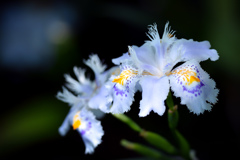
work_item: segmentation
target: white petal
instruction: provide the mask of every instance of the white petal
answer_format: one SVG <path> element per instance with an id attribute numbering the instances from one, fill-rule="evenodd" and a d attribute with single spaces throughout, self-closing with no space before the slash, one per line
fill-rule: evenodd
<path id="1" fill-rule="evenodd" d="M 107 89 L 103 92 L 106 92 L 103 94 L 104 96 L 104 101 L 101 101 L 105 103 L 100 103 L 102 104 L 97 107 L 103 112 L 106 113 L 110 113 L 110 108 L 111 110 L 113 100 L 113 96 L 112 91 L 113 93 L 113 87 L 115 83 L 112 83 L 112 80 L 115 78 L 110 78 L 110 80 L 109 81 L 105 83 L 104 88 Z M 95 103 L 92 101 L 90 105 L 94 105 Z M 115 77 L 117 76 L 112 76 Z M 106 95 L 104 94 L 106 93 Z"/>
<path id="2" fill-rule="evenodd" d="M 138 77 L 136 69 L 129 66 L 124 66 L 120 75 L 116 77 L 117 76 L 113 76 L 111 80 L 113 81 L 108 83 L 109 95 L 106 97 L 109 103 L 113 102 L 112 106 L 105 107 L 105 112 L 118 113 L 123 113 L 129 110 L 134 98 L 133 99 L 136 89 L 135 87 L 138 80 L 139 80 L 139 75 Z"/>
<path id="3" fill-rule="evenodd" d="M 185 63 L 173 70 L 170 75 L 170 80 L 171 88 L 173 91 L 175 96 L 181 98 L 181 104 L 186 104 L 189 109 L 192 113 L 198 114 L 202 113 L 206 110 L 210 111 L 212 106 L 211 104 L 215 104 L 217 101 L 217 97 L 219 90 L 215 88 L 215 82 L 211 79 L 210 79 L 208 74 L 204 71 L 202 69 L 198 63 L 197 61 L 193 60 Z"/>
<path id="4" fill-rule="evenodd" d="M 194 59 L 194 60 L 198 61 L 198 62 L 207 60 L 209 57 L 212 61 L 216 61 L 219 57 L 217 51 L 214 49 L 210 49 L 211 46 L 209 42 L 208 41 L 204 41 L 200 42 L 194 41 L 192 39 L 188 40 L 184 39 L 180 39 L 176 41 L 172 48 L 173 52 L 172 53 L 176 54 L 181 55 L 181 61 L 186 61 Z"/>
<path id="5" fill-rule="evenodd" d="M 157 25 L 155 22 L 153 25 L 149 25 L 149 29 L 148 27 L 149 30 L 147 35 L 151 41 L 158 40 L 159 40 L 160 43 L 160 37 L 157 29 Z"/>
<path id="6" fill-rule="evenodd" d="M 109 90 L 106 86 L 105 84 L 108 79 L 109 79 L 111 75 L 120 74 L 120 70 L 119 67 L 112 67 L 112 68 L 108 70 L 101 74 L 102 79 L 100 80 L 103 80 L 98 82 L 101 83 L 99 88 L 97 88 L 92 96 L 89 100 L 88 104 L 90 108 L 95 109 L 100 109 L 106 112 L 105 108 L 110 105 L 106 97 L 108 96 L 110 91 Z"/>
<path id="7" fill-rule="evenodd" d="M 140 69 L 149 72 L 149 73 L 158 75 L 160 71 L 158 68 L 158 67 L 155 50 L 150 41 L 147 41 L 146 43 L 139 47 L 135 46 L 132 46 L 132 49 L 129 50 L 130 52 L 131 57 L 134 63 Z"/>
<path id="8" fill-rule="evenodd" d="M 112 61 L 115 65 L 119 65 L 127 60 L 131 59 L 129 58 L 131 57 L 127 54 L 129 53 L 124 53 L 123 55 L 117 58 L 112 59 Z"/>
<path id="9" fill-rule="evenodd" d="M 118 114 L 126 112 L 129 110 L 130 110 L 130 106 L 131 106 L 134 99 L 133 99 L 135 92 L 134 87 L 135 83 L 133 80 L 132 83 L 127 87 L 123 87 L 118 84 L 114 84 L 113 87 L 112 95 L 113 97 L 113 103 L 110 109 L 110 112 L 114 114 Z"/>
<path id="10" fill-rule="evenodd" d="M 128 53 L 122 54 L 124 55 L 120 57 L 112 60 L 114 64 L 120 65 L 119 64 L 129 65 L 139 68 L 140 70 L 144 70 L 153 74 L 159 74 L 160 70 L 158 68 L 158 64 L 156 56 L 156 51 L 155 47 L 151 41 L 146 41 L 142 46 L 138 47 L 133 45 L 134 46 L 129 46 L 129 50 Z"/>
<path id="11" fill-rule="evenodd" d="M 93 153 L 96 146 L 97 146 L 101 143 L 101 139 L 104 133 L 104 132 L 100 123 L 100 121 L 96 120 L 96 119 L 93 113 L 85 108 L 83 108 L 80 110 L 76 108 L 71 108 L 63 123 L 60 127 L 59 129 L 59 133 L 63 136 L 66 135 L 67 131 L 72 127 L 74 120 L 74 118 L 76 118 L 80 120 L 80 124 L 78 128 L 77 129 L 81 136 L 85 145 L 86 149 L 85 148 L 85 153 Z"/>
<path id="12" fill-rule="evenodd" d="M 152 40 L 150 41 L 146 41 L 149 42 L 149 49 L 151 49 L 151 52 L 150 52 L 152 59 L 153 57 L 152 63 L 152 65 L 161 70 L 163 68 L 164 62 L 164 57 L 166 48 L 166 44 L 167 45 L 169 44 L 165 42 L 163 44 L 161 40 L 157 29 L 157 25 L 155 23 L 154 25 L 150 25 L 149 31 L 149 35 L 151 35 L 152 36 L 147 36 Z M 145 56 L 146 56 L 150 53 L 144 52 Z M 153 63 L 154 60 L 155 63 Z M 157 74 L 155 73 L 154 73 L 155 75 Z M 149 59 L 148 57 L 147 59 Z"/>
<path id="13" fill-rule="evenodd" d="M 101 139 L 104 133 L 104 132 L 100 123 L 100 121 L 96 120 L 96 119 L 92 112 L 88 111 L 85 108 L 81 110 L 79 114 L 80 115 L 81 123 L 80 128 L 79 126 L 78 130 L 81 135 L 86 148 L 85 153 L 93 153 L 96 146 L 97 146 L 101 143 Z"/>
<path id="14" fill-rule="evenodd" d="M 76 76 L 78 80 L 81 84 L 89 84 L 90 82 L 91 81 L 87 78 L 86 78 L 85 74 L 86 70 L 79 67 L 79 68 L 75 66 L 74 67 L 73 69 Z"/>
<path id="15" fill-rule="evenodd" d="M 170 44 L 171 43 L 175 40 L 175 36 L 174 35 L 175 31 L 171 30 L 171 26 L 170 28 L 169 23 L 168 21 L 165 25 L 164 32 L 162 38 L 162 42 L 164 43 L 165 42 Z"/>
<path id="16" fill-rule="evenodd" d="M 64 120 L 62 124 L 59 128 L 58 130 L 61 136 L 65 136 L 67 132 L 68 132 L 71 127 L 73 121 L 72 121 L 74 114 L 76 114 L 78 110 L 77 108 L 73 107 L 72 107 Z"/>
<path id="17" fill-rule="evenodd" d="M 111 76 L 112 75 L 119 73 L 118 74 L 120 73 L 120 70 L 118 66 L 115 66 L 111 68 L 100 74 L 96 77 L 95 78 L 96 86 L 98 87 L 102 87 L 107 80 L 108 82 L 108 80 Z"/>
<path id="18" fill-rule="evenodd" d="M 101 107 L 106 105 L 107 102 L 106 97 L 108 95 L 108 91 L 105 86 L 102 86 L 101 88 L 97 90 L 95 94 L 90 98 L 88 103 L 89 107 L 93 109 L 97 109 L 101 108 Z"/>
<path id="19" fill-rule="evenodd" d="M 94 72 L 96 74 L 102 73 L 106 68 L 106 65 L 103 65 L 99 58 L 97 54 L 94 54 L 90 55 L 89 59 L 84 61 L 84 63 L 90 67 Z"/>
<path id="20" fill-rule="evenodd" d="M 70 127 L 69 120 L 69 116 L 67 116 L 64 120 L 62 124 L 59 128 L 58 130 L 60 135 L 63 136 L 65 136 L 68 131 L 69 131 Z"/>
<path id="21" fill-rule="evenodd" d="M 64 102 L 69 103 L 70 106 L 81 106 L 82 104 L 81 99 L 78 97 L 74 95 L 70 92 L 64 87 L 61 88 L 63 88 L 63 92 L 58 92 L 56 97 L 60 100 L 62 100 Z"/>
<path id="22" fill-rule="evenodd" d="M 108 76 L 107 81 L 111 76 L 112 75 L 119 75 L 121 70 L 120 71 L 120 67 L 119 66 L 115 66 L 106 71 L 107 73 L 107 78 Z"/>
<path id="23" fill-rule="evenodd" d="M 65 74 L 64 76 L 66 80 L 67 83 L 66 86 L 75 93 L 78 94 L 80 94 L 91 95 L 95 86 L 89 79 L 85 78 L 85 70 L 84 70 L 80 68 L 74 67 L 74 71 L 76 75 L 76 76 L 79 81 L 77 81 L 70 76 L 69 74 Z"/>
<path id="24" fill-rule="evenodd" d="M 96 119 L 102 119 L 105 115 L 105 113 L 98 109 L 94 109 L 88 108 L 89 112 L 90 111 L 95 115 Z"/>
<path id="25" fill-rule="evenodd" d="M 172 63 L 171 61 L 167 61 L 166 57 L 168 56 L 168 53 L 173 44 L 176 40 L 175 36 L 173 35 L 175 31 L 171 31 L 169 26 L 168 28 L 168 24 L 170 23 L 166 23 L 163 35 L 161 40 L 157 30 L 157 26 L 156 24 L 152 25 L 149 29 L 149 34 L 154 38 L 148 37 L 151 39 L 150 44 L 151 50 L 155 63 L 149 63 L 153 66 L 154 66 L 160 70 L 159 73 L 152 73 L 151 71 L 152 74 L 160 76 L 163 76 L 164 72 L 164 66 L 165 68 L 167 64 L 168 65 Z M 149 54 L 148 52 L 144 54 L 147 56 Z"/>
<path id="26" fill-rule="evenodd" d="M 139 116 L 142 117 L 147 116 L 152 110 L 162 116 L 165 111 L 166 106 L 165 108 L 164 102 L 167 97 L 169 90 L 169 81 L 167 76 L 161 77 L 161 78 L 153 76 L 145 76 L 140 80 L 140 84 L 142 87 L 142 99 L 140 102 L 140 111 Z"/>

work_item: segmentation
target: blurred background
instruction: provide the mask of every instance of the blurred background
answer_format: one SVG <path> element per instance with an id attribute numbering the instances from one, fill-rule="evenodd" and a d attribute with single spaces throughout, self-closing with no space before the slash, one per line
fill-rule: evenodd
<path id="1" fill-rule="evenodd" d="M 141 45 L 148 39 L 146 35 L 148 25 L 157 22 L 160 35 L 162 34 L 165 23 L 169 20 L 171 28 L 176 31 L 177 38 L 193 39 L 197 41 L 209 40 L 214 49 L 218 51 L 220 58 L 217 62 L 206 61 L 201 63 L 202 68 L 215 80 L 220 92 L 218 97 L 219 101 L 211 111 L 198 116 L 194 115 L 184 106 L 179 106 L 179 112 L 180 116 L 178 129 L 186 138 L 200 160 L 220 159 L 232 159 L 238 155 L 240 138 L 240 107 L 239 102 L 240 92 L 240 61 L 239 46 L 240 26 L 240 2 L 236 0 L 214 0 L 210 1 L 190 0 L 179 1 L 175 0 L 141 0 L 137 1 L 119 0 L 114 1 L 106 0 L 77 0 L 73 1 L 55 0 L 0 1 L 0 56 L 1 90 L 0 133 L 0 159 L 10 159 L 16 157 L 46 157 L 62 159 L 71 159 L 75 158 L 90 159 L 102 158 L 107 159 L 128 159 L 141 156 L 120 146 L 120 139 L 147 144 L 138 134 L 131 130 L 127 126 L 110 115 L 106 115 L 101 121 L 105 133 L 102 144 L 97 147 L 93 155 L 84 155 L 85 148 L 81 138 L 76 131 L 71 131 L 63 138 L 58 133 L 58 129 L 68 112 L 69 108 L 67 104 L 56 99 L 56 94 L 66 82 L 62 74 L 69 73 L 73 75 L 73 66 L 88 68 L 83 63 L 83 59 L 87 59 L 91 53 L 96 53 L 109 67 L 113 66 L 110 59 L 118 57 L 127 51 L 127 45 Z M 160 133 L 171 140 L 171 135 L 167 125 L 167 113 L 161 117 L 152 112 L 149 116 L 142 118 L 138 117 L 141 94 L 137 93 L 131 111 L 126 113 L 141 126 L 148 130 Z M 174 98 L 175 102 L 179 104 L 179 98 Z M 94 74 L 89 70 L 89 75 Z"/>

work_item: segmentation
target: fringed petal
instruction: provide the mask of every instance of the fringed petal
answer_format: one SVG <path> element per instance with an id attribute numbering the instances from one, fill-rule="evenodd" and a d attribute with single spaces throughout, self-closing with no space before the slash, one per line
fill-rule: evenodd
<path id="1" fill-rule="evenodd" d="M 161 78 L 154 76 L 145 76 L 140 80 L 140 84 L 142 88 L 142 99 L 140 102 L 140 111 L 139 115 L 140 117 L 144 117 L 148 115 L 151 111 L 153 111 L 158 114 L 162 116 L 165 111 L 165 107 L 164 102 L 166 100 L 169 90 L 169 81 L 167 76 L 161 77 Z"/>
<path id="2" fill-rule="evenodd" d="M 199 62 L 204 61 L 210 58 L 211 61 L 215 61 L 218 60 L 219 56 L 216 50 L 214 49 L 210 49 L 211 46 L 209 42 L 208 41 L 204 41 L 200 42 L 194 41 L 192 39 L 188 40 L 184 39 L 180 39 L 176 41 L 176 42 L 172 47 L 173 52 L 169 53 L 174 55 L 171 56 L 179 57 L 179 62 L 182 61 L 184 61 L 195 60 Z"/>
<path id="3" fill-rule="evenodd" d="M 98 74 L 102 73 L 106 68 L 106 65 L 103 65 L 99 58 L 97 54 L 92 54 L 89 58 L 89 59 L 84 61 L 84 63 L 88 66 L 94 71 L 95 75 Z"/>
<path id="4" fill-rule="evenodd" d="M 206 110 L 210 111 L 212 107 L 211 103 L 212 104 L 215 104 L 217 101 L 217 97 L 219 90 L 215 88 L 215 82 L 211 79 L 210 79 L 208 74 L 201 68 L 197 61 L 193 60 L 185 63 L 175 69 L 169 74 L 170 80 L 171 88 L 173 91 L 175 96 L 181 98 L 181 104 L 185 104 L 192 113 L 198 114 L 202 113 Z"/>
<path id="5" fill-rule="evenodd" d="M 81 121 L 81 125 L 79 126 L 78 131 L 82 137 L 84 143 L 86 148 L 85 151 L 86 155 L 88 153 L 93 153 L 95 148 L 100 144 L 102 140 L 101 139 L 104 134 L 100 121 L 96 120 L 96 119 L 93 113 L 85 109 L 82 109 L 79 113 L 79 117 Z"/>
<path id="6" fill-rule="evenodd" d="M 117 113 L 123 113 L 129 110 L 134 98 L 133 99 L 136 89 L 135 87 L 138 80 L 139 80 L 138 71 L 134 68 L 129 66 L 125 66 L 120 70 L 122 70 L 120 75 L 116 77 L 117 76 L 114 76 L 111 78 L 112 82 L 109 82 L 107 86 L 107 87 L 109 90 L 109 95 L 106 97 L 108 102 L 108 106 L 107 106 L 104 108 L 106 112 Z M 110 107 L 109 104 L 113 103 L 112 104 Z"/>

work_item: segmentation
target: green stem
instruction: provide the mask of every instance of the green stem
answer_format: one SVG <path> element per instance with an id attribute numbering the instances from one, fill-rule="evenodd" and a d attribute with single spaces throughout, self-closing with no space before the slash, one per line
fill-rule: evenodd
<path id="1" fill-rule="evenodd" d="M 125 123 L 132 129 L 137 132 L 140 132 L 142 129 L 140 126 L 127 116 L 123 114 L 112 114 L 114 117 Z"/>
<path id="2" fill-rule="evenodd" d="M 148 131 L 143 130 L 140 132 L 140 136 L 142 136 L 147 142 L 160 149 L 164 151 L 169 154 L 174 155 L 178 154 L 177 153 L 177 149 L 166 139 L 160 135 L 156 133 Z"/>
<path id="3" fill-rule="evenodd" d="M 174 107 L 174 103 L 173 101 L 171 92 L 170 91 L 166 101 L 168 108 L 169 108 L 168 113 L 168 120 L 169 128 L 170 128 L 172 133 L 178 144 L 181 156 L 182 156 L 187 160 L 191 159 L 190 158 L 190 146 L 188 142 L 176 128 L 178 123 L 179 117 L 177 108 L 178 108 L 176 104 Z"/>
<path id="4" fill-rule="evenodd" d="M 154 149 L 144 145 L 137 143 L 130 142 L 126 140 L 121 140 L 121 145 L 130 150 L 132 150 L 144 156 L 146 156 L 150 158 L 165 160 L 173 160 L 172 158 L 168 157 L 162 153 Z"/>
<path id="5" fill-rule="evenodd" d="M 178 106 L 176 104 L 173 108 L 168 110 L 168 123 L 169 127 L 171 130 L 175 130 L 177 126 L 179 117 L 178 111 L 177 110 Z"/>
<path id="6" fill-rule="evenodd" d="M 175 130 L 172 130 L 172 133 L 178 144 L 181 156 L 185 158 L 186 160 L 190 160 L 191 159 L 190 156 L 190 146 L 188 142 L 179 131 Z"/>
<path id="7" fill-rule="evenodd" d="M 179 117 L 178 112 L 177 108 L 178 109 L 177 105 L 176 104 L 175 106 L 173 101 L 171 92 L 169 92 L 166 102 L 169 109 L 168 112 L 168 121 L 169 127 L 171 130 L 175 130 L 177 126 Z"/>
<path id="8" fill-rule="evenodd" d="M 130 118 L 127 116 L 123 114 L 113 114 L 113 116 L 125 123 L 133 130 L 139 133 L 141 137 L 142 137 L 150 144 L 164 151 L 169 154 L 176 155 L 177 153 L 177 149 L 166 139 L 162 136 L 158 134 L 153 132 L 147 131 L 143 129 L 136 123 Z"/>
<path id="9" fill-rule="evenodd" d="M 168 108 L 172 110 L 174 107 L 174 103 L 172 97 L 171 91 L 169 91 L 168 96 L 166 100 L 166 101 Z"/>

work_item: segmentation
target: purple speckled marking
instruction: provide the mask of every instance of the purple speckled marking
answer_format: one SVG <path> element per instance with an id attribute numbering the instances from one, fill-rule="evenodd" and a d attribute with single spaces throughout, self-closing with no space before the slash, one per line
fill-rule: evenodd
<path id="1" fill-rule="evenodd" d="M 80 131 L 81 135 L 83 135 L 92 128 L 92 126 L 91 122 L 88 122 L 86 129 L 81 131 L 81 133 Z"/>
<path id="2" fill-rule="evenodd" d="M 123 95 L 125 92 L 125 91 L 120 89 L 116 87 L 116 83 L 114 86 L 115 87 L 113 87 L 116 94 L 116 95 L 120 94 L 122 97 Z"/>
<path id="3" fill-rule="evenodd" d="M 135 78 L 137 78 L 140 76 L 138 75 L 133 74 L 131 75 L 126 79 L 125 80 L 125 85 L 124 83 L 123 87 L 119 87 L 119 89 L 117 85 L 121 85 L 122 84 L 118 84 L 116 83 L 113 87 L 113 91 L 116 96 L 119 96 L 120 100 L 123 100 L 123 98 L 128 97 L 128 96 L 130 92 L 130 87 L 129 89 L 130 83 L 131 85 L 134 81 L 135 83 Z M 138 70 L 134 68 L 129 66 L 123 66 L 121 70 L 122 71 L 127 70 L 131 69 L 130 70 L 136 71 Z M 120 89 L 121 88 L 123 89 Z"/>
<path id="4" fill-rule="evenodd" d="M 205 86 L 202 82 L 202 79 L 199 84 L 198 83 L 195 87 L 189 88 L 187 88 L 187 87 L 183 85 L 182 88 L 183 86 L 183 91 L 185 91 L 192 94 L 196 97 L 201 95 L 202 92 L 201 89 L 204 85 Z M 194 65 L 190 65 L 192 66 L 190 67 L 198 73 L 197 77 L 200 79 L 200 74 L 198 69 L 195 65 L 195 68 Z M 180 78 L 179 76 L 178 79 Z"/>
<path id="5" fill-rule="evenodd" d="M 198 93 L 199 96 L 202 92 L 200 89 L 204 86 L 205 86 L 201 81 L 200 84 L 196 85 L 194 88 L 190 89 L 189 89 L 185 86 L 181 86 L 183 87 L 183 91 L 187 91 L 188 93 L 195 94 L 196 97 L 198 95 L 194 93 Z"/>
<path id="6" fill-rule="evenodd" d="M 116 86 L 117 84 L 114 85 L 114 87 L 113 87 L 116 94 L 117 95 L 119 95 L 127 97 L 127 96 L 129 92 L 129 85 L 130 84 L 126 83 L 127 85 L 125 89 L 123 90 L 122 90 L 116 87 L 118 86 Z"/>

